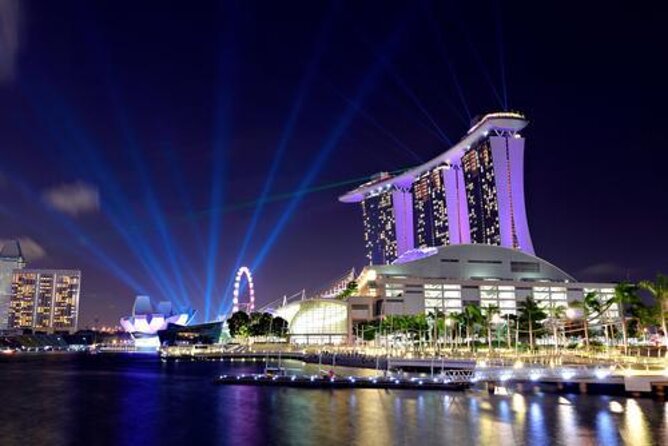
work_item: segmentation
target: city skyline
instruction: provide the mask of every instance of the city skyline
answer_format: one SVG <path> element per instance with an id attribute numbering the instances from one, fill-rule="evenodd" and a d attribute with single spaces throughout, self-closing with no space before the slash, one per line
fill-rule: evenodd
<path id="1" fill-rule="evenodd" d="M 303 289 L 316 289 L 350 268 L 366 264 L 359 208 L 337 202 L 337 197 L 381 171 L 391 172 L 427 161 L 452 146 L 468 130 L 472 116 L 500 110 L 516 110 L 526 115 L 525 185 L 527 214 L 535 252 L 584 282 L 650 278 L 661 269 L 667 242 L 661 238 L 668 212 L 660 207 L 666 136 L 657 130 L 663 96 L 662 67 L 647 66 L 660 27 L 642 13 L 582 6 L 576 15 L 554 7 L 549 23 L 533 21 L 538 6 L 497 5 L 481 8 L 424 3 L 411 7 L 390 3 L 380 20 L 371 21 L 376 8 L 346 4 L 301 6 L 297 14 L 289 7 L 205 3 L 199 11 L 149 3 L 127 10 L 112 3 L 88 4 L 72 2 L 63 6 L 29 3 L 8 19 L 21 23 L 16 38 L 20 45 L 2 72 L 0 128 L 5 149 L 0 165 L 1 239 L 21 238 L 29 268 L 64 268 L 82 270 L 80 328 L 99 321 L 112 324 L 128 312 L 137 293 L 198 309 L 200 321 L 231 309 L 234 274 L 244 264 L 252 271 L 258 305 Z M 604 24 L 593 37 L 587 25 L 594 20 Z"/>

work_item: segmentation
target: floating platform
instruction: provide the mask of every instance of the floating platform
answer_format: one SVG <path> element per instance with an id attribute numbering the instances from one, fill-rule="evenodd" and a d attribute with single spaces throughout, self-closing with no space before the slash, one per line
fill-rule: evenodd
<path id="1" fill-rule="evenodd" d="M 273 376 L 261 374 L 257 375 L 222 375 L 214 379 L 214 384 L 225 385 L 244 385 L 300 388 L 329 389 L 396 389 L 461 391 L 469 388 L 471 384 L 470 380 L 462 380 L 454 381 L 447 378 L 436 377 L 432 378 L 414 378 L 408 379 L 388 377 L 352 377 L 304 376 L 293 375 L 289 376 Z"/>

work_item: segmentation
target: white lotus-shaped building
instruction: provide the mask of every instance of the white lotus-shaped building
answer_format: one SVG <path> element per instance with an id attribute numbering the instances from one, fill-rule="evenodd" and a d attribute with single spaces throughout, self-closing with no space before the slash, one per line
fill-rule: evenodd
<path id="1" fill-rule="evenodd" d="M 154 312 L 150 296 L 140 295 L 135 298 L 132 316 L 124 317 L 120 319 L 120 323 L 124 330 L 132 335 L 135 341 L 135 346 L 139 348 L 155 348 L 159 347 L 159 341 L 157 333 L 160 330 L 166 329 L 169 323 L 184 326 L 191 321 L 194 314 L 192 311 L 184 313 L 174 313 L 171 302 L 167 301 L 163 301 L 158 304 Z"/>

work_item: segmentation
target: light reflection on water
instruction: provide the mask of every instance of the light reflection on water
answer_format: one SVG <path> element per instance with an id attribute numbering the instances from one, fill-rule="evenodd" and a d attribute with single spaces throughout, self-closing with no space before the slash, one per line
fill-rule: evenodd
<path id="1" fill-rule="evenodd" d="M 314 444 L 320 446 L 332 444 L 386 445 L 475 444 L 563 444 L 569 446 L 595 444 L 668 444 L 668 410 L 666 404 L 650 400 L 600 396 L 509 393 L 505 395 L 492 395 L 479 391 L 459 392 L 360 390 L 313 390 L 212 385 L 211 378 L 220 373 L 248 373 L 261 370 L 262 364 L 233 364 L 217 362 L 164 364 L 151 357 L 113 356 L 60 356 L 16 357 L 0 361 L 0 445 L 134 444 L 138 445 L 203 444 Z M 307 373 L 317 373 L 317 366 L 307 366 Z"/>

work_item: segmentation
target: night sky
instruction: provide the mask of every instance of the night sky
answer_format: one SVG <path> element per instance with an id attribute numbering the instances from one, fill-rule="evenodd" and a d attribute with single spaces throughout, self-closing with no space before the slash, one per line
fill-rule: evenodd
<path id="1" fill-rule="evenodd" d="M 590 7 L 588 2 L 465 2 L 468 6 L 445 2 L 298 2 L 0 1 L 0 239 L 21 238 L 31 267 L 78 268 L 83 272 L 80 325 L 115 322 L 129 311 L 135 294 L 144 293 L 197 308 L 200 321 L 230 309 L 230 281 L 238 263 L 252 265 L 259 304 L 303 289 L 316 289 L 351 268 L 365 265 L 360 207 L 339 203 L 336 197 L 374 173 L 407 167 L 436 156 L 465 133 L 473 116 L 503 109 L 523 111 L 531 122 L 526 131 L 526 205 L 536 253 L 583 280 L 640 280 L 668 270 L 665 254 L 668 250 L 665 166 L 668 162 L 665 14 L 642 5 Z"/>

